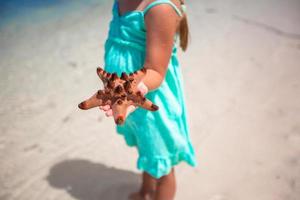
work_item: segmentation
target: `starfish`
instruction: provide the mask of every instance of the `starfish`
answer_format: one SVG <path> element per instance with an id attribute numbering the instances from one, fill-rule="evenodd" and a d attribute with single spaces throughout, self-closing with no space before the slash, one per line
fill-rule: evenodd
<path id="1" fill-rule="evenodd" d="M 137 86 L 145 75 L 147 71 L 144 67 L 128 75 L 124 72 L 122 72 L 120 77 L 118 77 L 117 73 L 109 73 L 100 67 L 96 69 L 99 77 L 103 81 L 104 89 L 99 90 L 92 96 L 88 99 L 82 102 L 78 106 L 79 108 L 85 110 L 99 106 L 110 105 L 113 113 L 115 123 L 119 125 L 124 124 L 126 116 L 127 108 L 132 105 L 136 107 L 140 107 L 152 111 L 156 111 L 160 108 L 154 104 L 148 99 L 138 90 Z"/>

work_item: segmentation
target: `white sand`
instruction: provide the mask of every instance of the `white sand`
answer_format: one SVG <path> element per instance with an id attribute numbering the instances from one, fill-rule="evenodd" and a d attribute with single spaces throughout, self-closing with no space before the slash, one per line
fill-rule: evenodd
<path id="1" fill-rule="evenodd" d="M 192 140 L 196 150 L 199 166 L 195 169 L 181 163 L 176 169 L 178 184 L 177 200 L 297 200 L 300 196 L 300 14 L 300 2 L 296 0 L 263 0 L 255 2 L 250 0 L 233 0 L 223 1 L 190 1 L 188 9 L 191 27 L 192 43 L 187 54 L 180 54 L 182 68 L 184 76 Z M 2 25 L 0 31 L 0 96 L 2 105 L 0 109 L 0 200 L 66 200 L 70 199 L 89 200 L 106 200 L 125 199 L 127 192 L 137 189 L 140 178 L 135 165 L 137 157 L 136 149 L 126 146 L 123 138 L 115 132 L 113 122 L 97 110 L 83 111 L 77 109 L 77 104 L 95 91 L 101 86 L 95 72 L 97 66 L 103 64 L 103 45 L 110 18 L 110 1 L 83 6 L 74 3 L 72 10 L 64 13 L 54 6 L 32 12 L 30 16 L 16 18 L 6 25 Z"/>

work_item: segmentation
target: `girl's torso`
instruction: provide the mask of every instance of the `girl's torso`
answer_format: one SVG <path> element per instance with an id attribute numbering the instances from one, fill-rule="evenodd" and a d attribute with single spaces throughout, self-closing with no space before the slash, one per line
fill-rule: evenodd
<path id="1" fill-rule="evenodd" d="M 145 24 L 145 16 L 150 9 L 155 6 L 164 3 L 166 3 L 172 6 L 179 16 L 182 16 L 182 12 L 178 9 L 176 5 L 169 0 L 158 0 L 148 4 L 143 10 L 136 10 L 128 11 L 120 15 L 119 12 L 119 4 L 117 0 L 115 0 L 112 11 L 112 19 L 110 23 L 109 31 L 107 40 L 106 45 L 106 50 L 110 50 L 107 46 L 112 43 L 134 50 L 138 51 L 141 57 L 145 57 L 146 43 L 146 32 L 147 32 Z M 175 34 L 174 41 L 173 52 L 172 56 L 175 56 L 177 50 L 177 46 L 178 34 Z M 105 56 L 105 60 L 110 59 Z M 144 59 L 141 59 L 142 64 Z M 140 63 L 138 67 L 139 69 L 141 64 Z M 126 70 L 124 71 L 130 71 L 130 69 Z"/>

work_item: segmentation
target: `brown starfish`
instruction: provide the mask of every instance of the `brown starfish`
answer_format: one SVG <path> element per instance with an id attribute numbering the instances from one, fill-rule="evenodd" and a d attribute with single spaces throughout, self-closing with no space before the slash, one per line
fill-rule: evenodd
<path id="1" fill-rule="evenodd" d="M 147 71 L 145 68 L 143 68 L 127 75 L 124 71 L 119 78 L 116 73 L 108 73 L 103 68 L 97 68 L 97 73 L 99 77 L 102 81 L 104 85 L 104 89 L 98 91 L 91 97 L 78 105 L 79 108 L 85 110 L 95 107 L 109 105 L 112 109 L 114 120 L 116 124 L 124 124 L 126 116 L 127 108 L 132 105 L 136 107 L 138 106 L 151 111 L 155 111 L 158 110 L 158 106 L 154 104 L 149 100 L 138 90 L 137 86 L 145 75 Z"/>

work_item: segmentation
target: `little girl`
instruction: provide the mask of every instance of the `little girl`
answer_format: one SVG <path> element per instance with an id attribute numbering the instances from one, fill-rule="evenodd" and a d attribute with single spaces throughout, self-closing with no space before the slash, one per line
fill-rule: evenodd
<path id="1" fill-rule="evenodd" d="M 128 110 L 127 117 L 124 124 L 120 125 L 116 125 L 116 131 L 123 136 L 128 146 L 136 146 L 139 154 L 137 162 L 137 168 L 143 171 L 143 180 L 142 185 L 139 191 L 130 195 L 130 199 L 143 199 L 170 200 L 174 199 L 176 186 L 174 170 L 174 166 L 183 161 L 192 166 L 196 166 L 196 160 L 194 150 L 190 140 L 186 108 L 183 89 L 183 80 L 177 57 L 177 40 L 180 39 L 180 47 L 185 51 L 187 47 L 188 37 L 188 29 L 186 15 L 184 12 L 184 2 L 179 0 L 115 0 L 112 11 L 112 18 L 109 29 L 108 37 L 105 44 L 104 67 L 106 71 L 111 73 L 115 72 L 120 76 L 122 72 L 130 73 L 144 67 L 148 70 L 139 87 L 140 91 L 150 100 L 160 107 L 158 111 L 152 112 L 141 108 L 137 108 Z M 109 117 L 113 114 L 109 105 L 100 107 Z"/>

